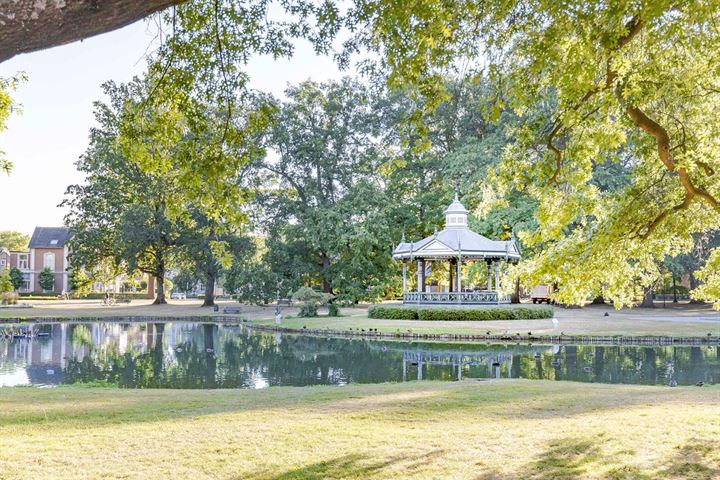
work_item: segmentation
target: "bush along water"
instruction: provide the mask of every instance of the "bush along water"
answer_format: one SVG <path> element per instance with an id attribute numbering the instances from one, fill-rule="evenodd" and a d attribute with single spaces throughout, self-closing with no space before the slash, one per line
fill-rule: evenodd
<path id="1" fill-rule="evenodd" d="M 400 319 L 434 321 L 470 321 L 538 319 L 552 318 L 554 314 L 553 307 L 528 307 L 520 306 L 506 307 L 502 306 L 494 307 L 453 308 L 433 307 L 413 307 L 376 305 L 369 308 L 368 313 L 368 318 L 385 319 Z"/>
<path id="2" fill-rule="evenodd" d="M 301 302 L 301 306 L 297 317 L 318 317 L 318 307 L 326 305 L 332 300 L 333 295 L 317 291 L 308 287 L 303 287 L 294 292 L 291 299 L 295 302 Z"/>

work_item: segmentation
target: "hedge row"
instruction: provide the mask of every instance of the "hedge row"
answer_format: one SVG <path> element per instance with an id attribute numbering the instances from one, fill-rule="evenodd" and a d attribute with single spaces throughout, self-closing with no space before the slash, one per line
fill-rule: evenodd
<path id="1" fill-rule="evenodd" d="M 398 306 L 393 306 L 373 305 L 368 308 L 368 317 L 375 319 L 401 319 L 414 320 L 418 319 L 418 309 L 414 307 L 409 308 Z"/>
<path id="2" fill-rule="evenodd" d="M 495 320 L 528 319 L 538 319 L 551 318 L 555 315 L 552 307 L 527 307 L 523 306 L 503 307 L 444 308 L 440 307 L 408 307 L 375 305 L 368 308 L 368 317 L 378 319 L 401 319 L 435 321 L 472 321 Z"/>
<path id="3" fill-rule="evenodd" d="M 36 292 L 34 293 L 21 293 L 20 297 L 24 300 L 44 301 L 57 300 L 59 295 L 58 293 L 48 292 Z M 116 299 L 147 299 L 148 297 L 147 293 L 117 293 L 111 295 Z M 69 292 L 70 298 L 75 299 L 81 299 L 100 300 L 105 298 L 105 293 L 93 292 L 81 297 L 75 296 L 73 292 Z"/>

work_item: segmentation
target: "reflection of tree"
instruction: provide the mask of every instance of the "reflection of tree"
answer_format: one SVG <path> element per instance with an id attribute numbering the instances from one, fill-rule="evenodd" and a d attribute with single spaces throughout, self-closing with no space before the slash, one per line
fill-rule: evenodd
<path id="1" fill-rule="evenodd" d="M 76 347 L 83 347 L 81 346 L 91 347 L 93 343 L 91 333 L 87 326 L 80 324 L 72 325 L 71 334 L 70 336 L 72 345 Z"/>
<path id="2" fill-rule="evenodd" d="M 140 388 L 221 388 L 287 385 L 341 384 L 351 382 L 367 383 L 402 380 L 402 352 L 462 353 L 486 360 L 477 365 L 464 367 L 463 377 L 494 377 L 491 362 L 501 356 L 501 375 L 534 379 L 550 379 L 612 383 L 663 384 L 669 361 L 678 384 L 691 384 L 697 381 L 716 382 L 720 379 L 720 361 L 717 347 L 685 347 L 563 346 L 556 355 L 549 346 L 415 343 L 286 335 L 278 342 L 272 334 L 252 333 L 243 328 L 219 327 L 213 324 L 200 324 L 185 328 L 177 338 L 168 336 L 168 327 L 163 322 L 147 325 L 147 335 L 135 335 L 136 343 L 121 354 L 116 342 L 108 341 L 87 345 L 86 339 L 92 339 L 89 330 L 74 328 L 72 338 L 87 354 L 68 358 L 64 379 L 70 382 L 103 380 L 123 387 Z M 452 365 L 425 365 L 424 379 L 457 379 L 457 367 Z M 130 336 L 140 328 L 136 324 L 121 326 Z M 172 349 L 166 348 L 169 341 L 174 341 Z M 408 377 L 414 378 L 414 372 L 409 370 Z M 418 368 L 408 364 L 410 370 Z"/>

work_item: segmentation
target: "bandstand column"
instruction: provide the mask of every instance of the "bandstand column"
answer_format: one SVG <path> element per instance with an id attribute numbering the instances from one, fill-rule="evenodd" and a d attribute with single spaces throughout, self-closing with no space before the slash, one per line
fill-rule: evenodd
<path id="1" fill-rule="evenodd" d="M 495 262 L 495 289 L 499 291 L 500 279 L 500 266 L 499 262 Z"/>
<path id="2" fill-rule="evenodd" d="M 404 260 L 403 263 L 403 279 L 402 288 L 403 298 L 407 290 L 407 264 Z"/>
<path id="3" fill-rule="evenodd" d="M 462 292 L 462 262 L 460 258 L 457 262 L 456 273 L 457 277 L 456 288 L 457 292 Z"/>
<path id="4" fill-rule="evenodd" d="M 449 259 L 448 263 L 449 265 L 448 270 L 449 268 L 449 286 L 448 291 L 449 293 L 454 291 L 453 270 L 453 260 Z"/>
<path id="5" fill-rule="evenodd" d="M 492 290 L 492 262 L 488 262 L 487 264 L 488 270 L 487 268 L 488 277 L 487 290 Z"/>
<path id="6" fill-rule="evenodd" d="M 422 260 L 418 260 L 417 263 L 417 291 L 419 292 L 423 291 L 422 287 L 423 283 L 423 277 L 424 271 L 423 264 Z"/>

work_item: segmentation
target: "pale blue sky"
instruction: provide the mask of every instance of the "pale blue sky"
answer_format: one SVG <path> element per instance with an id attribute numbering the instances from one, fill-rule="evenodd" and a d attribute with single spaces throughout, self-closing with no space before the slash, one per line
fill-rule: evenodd
<path id="1" fill-rule="evenodd" d="M 139 22 L 122 29 L 68 45 L 16 57 L 0 65 L 0 76 L 8 76 L 19 71 L 25 71 L 30 79 L 16 91 L 15 98 L 23 107 L 22 114 L 11 117 L 7 131 L 0 133 L 0 148 L 15 165 L 10 177 L 0 173 L 0 230 L 16 230 L 30 234 L 35 226 L 60 226 L 66 212 L 58 207 L 68 184 L 81 182 L 82 178 L 75 169 L 74 162 L 86 148 L 89 129 L 93 123 L 92 102 L 103 97 L 99 86 L 108 79 L 125 82 L 145 69 L 145 53 L 154 38 L 155 27 L 153 22 Z M 331 59 L 316 56 L 308 44 L 300 43 L 293 59 L 275 62 L 272 58 L 255 58 L 248 69 L 252 77 L 252 87 L 280 96 L 288 84 L 294 84 L 310 78 L 320 81 L 339 78 L 348 72 L 339 72 Z"/>

